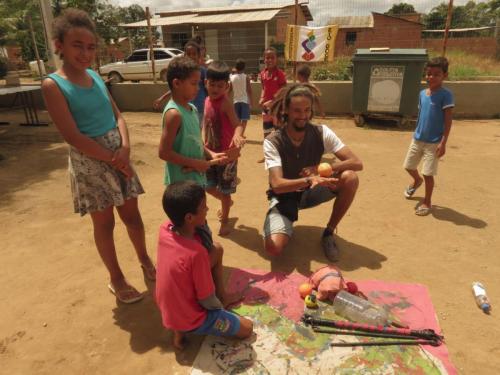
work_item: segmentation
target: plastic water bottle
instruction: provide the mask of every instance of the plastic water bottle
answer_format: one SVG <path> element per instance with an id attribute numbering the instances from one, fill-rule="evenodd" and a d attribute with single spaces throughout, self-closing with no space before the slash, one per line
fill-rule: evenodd
<path id="1" fill-rule="evenodd" d="M 333 301 L 333 306 L 335 313 L 353 322 L 362 323 L 379 326 L 386 326 L 390 324 L 387 311 L 382 307 L 343 290 L 338 292 Z"/>
<path id="2" fill-rule="evenodd" d="M 484 313 L 489 314 L 491 309 L 491 305 L 488 298 L 486 294 L 486 291 L 484 287 L 481 283 L 476 281 L 472 283 L 472 288 L 476 303 L 482 309 Z"/>

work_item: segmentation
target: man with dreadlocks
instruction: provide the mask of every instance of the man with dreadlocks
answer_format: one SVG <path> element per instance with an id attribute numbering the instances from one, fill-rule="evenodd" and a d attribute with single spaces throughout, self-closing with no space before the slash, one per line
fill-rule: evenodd
<path id="1" fill-rule="evenodd" d="M 329 261 L 336 262 L 339 257 L 339 250 L 335 242 L 333 234 L 338 224 L 349 208 L 357 191 L 358 179 L 356 172 L 363 169 L 362 161 L 325 125 L 314 125 L 310 122 L 313 116 L 313 107 L 315 99 L 315 87 L 307 84 L 299 84 L 280 90 L 272 106 L 272 112 L 283 125 L 264 140 L 265 167 L 269 174 L 270 189 L 268 190 L 269 208 L 264 225 L 264 239 L 266 251 L 272 255 L 279 255 L 287 244 L 292 234 L 292 223 L 298 219 L 298 210 L 312 207 L 336 198 L 331 214 L 321 238 L 321 242 L 325 255 Z M 333 153 L 338 160 L 331 164 L 333 175 L 326 178 L 318 175 L 317 167 L 325 153 Z"/>

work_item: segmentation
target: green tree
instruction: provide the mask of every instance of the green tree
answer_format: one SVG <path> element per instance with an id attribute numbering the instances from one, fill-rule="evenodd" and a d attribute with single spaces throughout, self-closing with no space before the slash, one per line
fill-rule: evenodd
<path id="1" fill-rule="evenodd" d="M 404 3 L 398 3 L 400 4 L 395 4 L 386 12 L 383 14 L 394 16 L 399 15 L 416 13 L 416 11 L 413 5 L 412 4 Z"/>
<path id="2" fill-rule="evenodd" d="M 140 5 L 134 4 L 127 7 L 122 7 L 119 11 L 120 15 L 121 23 L 131 23 L 141 21 L 146 19 L 145 11 Z M 127 31 L 126 29 L 122 28 L 122 29 L 126 36 L 130 35 L 133 48 L 144 48 L 148 46 L 148 39 L 147 28 L 132 28 Z M 156 38 L 159 36 L 155 34 Z"/>
<path id="3" fill-rule="evenodd" d="M 21 46 L 23 61 L 30 61 L 35 59 L 35 53 L 28 24 L 26 20 L 27 14 L 31 15 L 38 49 L 42 59 L 46 59 L 46 45 L 45 34 L 41 18 L 41 13 L 38 0 L 0 0 L 2 4 L 0 8 L 0 47 L 9 43 Z M 140 5 L 134 4 L 127 7 L 117 7 L 104 0 L 52 0 L 52 8 L 55 18 L 65 9 L 71 7 L 86 11 L 95 23 L 100 42 L 100 46 L 104 47 L 112 42 L 116 42 L 121 37 L 129 37 L 129 32 L 119 24 L 141 21 L 145 19 L 145 11 Z M 147 28 L 138 28 L 129 30 L 134 48 L 147 47 Z"/>
<path id="4" fill-rule="evenodd" d="M 24 61 L 30 61 L 35 59 L 35 50 L 26 16 L 31 16 L 35 35 L 35 39 L 40 56 L 42 59 L 46 57 L 46 47 L 43 27 L 40 15 L 39 5 L 37 0 L 2 0 L 2 7 L 0 7 L 0 46 L 11 44 L 20 46 L 22 55 Z"/>
<path id="5" fill-rule="evenodd" d="M 500 0 L 491 0 L 488 2 L 482 2 L 468 1 L 465 5 L 459 6 L 453 6 L 452 13 L 451 28 L 464 28 L 471 27 L 494 26 L 496 21 L 496 18 L 500 16 Z M 443 2 L 431 10 L 428 14 L 424 16 L 425 29 L 445 29 L 446 21 L 448 10 L 448 4 Z"/>

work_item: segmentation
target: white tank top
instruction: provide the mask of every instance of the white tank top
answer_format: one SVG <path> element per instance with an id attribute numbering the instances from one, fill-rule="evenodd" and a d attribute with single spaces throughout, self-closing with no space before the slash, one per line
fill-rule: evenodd
<path id="1" fill-rule="evenodd" d="M 247 88 L 247 77 L 245 73 L 235 73 L 230 76 L 230 80 L 233 88 L 233 102 L 236 103 L 241 102 L 248 103 Z"/>

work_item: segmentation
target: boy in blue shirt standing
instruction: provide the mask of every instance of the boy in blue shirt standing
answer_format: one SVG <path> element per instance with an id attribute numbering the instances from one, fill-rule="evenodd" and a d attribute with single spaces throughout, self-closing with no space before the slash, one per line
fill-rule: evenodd
<path id="1" fill-rule="evenodd" d="M 420 185 L 425 181 L 425 199 L 417 208 L 415 214 L 421 216 L 429 215 L 432 207 L 431 200 L 434 184 L 434 177 L 437 173 L 438 161 L 446 152 L 446 145 L 452 125 L 452 109 L 454 105 L 452 92 L 442 86 L 443 81 L 448 75 L 448 60 L 444 57 L 438 57 L 430 60 L 426 67 L 426 79 L 429 87 L 421 91 L 419 97 L 419 109 L 417 126 L 404 163 L 404 167 L 413 179 L 412 183 L 407 187 L 404 194 L 407 199 L 411 198 Z M 422 172 L 423 178 L 419 175 L 417 169 L 418 165 L 423 158 Z"/>

